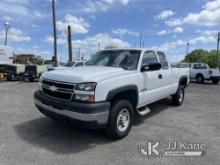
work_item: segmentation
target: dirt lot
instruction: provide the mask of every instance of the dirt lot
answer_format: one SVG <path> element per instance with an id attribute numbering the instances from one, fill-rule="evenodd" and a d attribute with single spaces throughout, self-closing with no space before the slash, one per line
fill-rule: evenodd
<path id="1" fill-rule="evenodd" d="M 37 87 L 37 83 L 4 82 L 0 84 L 0 165 L 29 164 L 27 165 L 37 164 L 41 165 L 46 164 L 50 165 L 55 164 L 59 165 L 63 164 L 74 165 L 78 164 L 83 165 L 124 164 L 129 165 L 133 164 L 138 165 L 150 164 L 177 165 L 193 164 L 204 165 L 219 165 L 220 159 L 219 155 L 220 151 L 220 85 L 204 84 L 205 85 L 192 83 L 186 92 L 186 97 L 183 106 L 179 107 L 173 107 L 168 99 L 163 100 L 150 106 L 152 113 L 143 118 L 137 118 L 133 127 L 128 137 L 119 141 L 113 141 L 106 137 L 103 131 L 88 131 L 66 126 L 58 123 L 43 116 L 35 107 L 33 103 L 33 92 Z M 201 157 L 176 157 L 146 158 L 138 152 L 138 147 L 145 145 L 146 139 L 151 139 L 167 141 L 185 141 L 197 143 L 205 143 L 207 147 L 205 155 Z"/>

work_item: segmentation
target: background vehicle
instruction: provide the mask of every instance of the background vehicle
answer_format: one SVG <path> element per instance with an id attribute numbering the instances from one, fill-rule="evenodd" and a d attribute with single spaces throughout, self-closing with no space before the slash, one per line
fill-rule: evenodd
<path id="1" fill-rule="evenodd" d="M 107 134 L 114 139 L 119 139 L 125 137 L 131 129 L 135 113 L 142 115 L 146 115 L 150 110 L 147 105 L 172 95 L 173 104 L 179 106 L 183 103 L 185 90 L 189 82 L 189 68 L 176 69 L 172 69 L 163 52 L 143 49 L 114 49 L 102 51 L 91 57 L 84 67 L 76 67 L 75 69 L 59 70 L 45 73 L 41 76 L 39 90 L 34 95 L 36 107 L 44 114 L 54 119 L 69 121 L 73 121 L 81 127 L 86 127 L 96 129 L 101 128 L 105 128 Z"/>
<path id="2" fill-rule="evenodd" d="M 25 67 L 25 71 L 23 75 L 23 79 L 26 81 L 34 81 L 35 79 L 39 79 L 39 77 L 40 77 L 42 73 L 47 72 L 47 66 L 45 65 L 26 65 Z"/>
<path id="3" fill-rule="evenodd" d="M 1 64 L 0 67 L 0 71 L 3 75 L 5 78 L 6 79 L 10 81 L 11 80 L 18 80 L 19 77 L 24 73 L 25 69 L 25 65 L 19 64 Z"/>
<path id="4" fill-rule="evenodd" d="M 47 70 L 49 71 L 56 70 L 60 70 L 65 69 L 72 68 L 80 66 L 84 66 L 85 65 L 85 61 L 73 61 L 65 63 L 63 66 L 56 67 L 52 67 Z"/>
<path id="5" fill-rule="evenodd" d="M 199 83 L 204 83 L 205 80 L 210 81 L 212 81 L 213 84 L 218 84 L 220 79 L 220 73 L 219 69 L 210 69 L 208 65 L 203 63 L 193 63 L 191 64 L 190 65 L 190 79 L 195 80 Z"/>

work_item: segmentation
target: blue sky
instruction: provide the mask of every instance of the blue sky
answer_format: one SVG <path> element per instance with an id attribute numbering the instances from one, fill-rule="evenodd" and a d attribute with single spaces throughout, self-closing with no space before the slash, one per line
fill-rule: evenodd
<path id="1" fill-rule="evenodd" d="M 73 50 L 75 57 L 79 57 L 79 50 L 81 50 L 82 55 L 88 58 L 91 53 L 98 50 L 98 43 L 101 43 L 101 49 L 107 46 L 128 47 L 139 47 L 140 32 L 143 31 L 144 48 L 164 50 L 167 54 L 170 61 L 177 61 L 183 59 L 186 51 L 186 43 L 190 42 L 190 51 L 197 48 L 201 48 L 210 50 L 216 48 L 217 36 L 219 30 L 220 20 L 220 0 L 211 0 L 213 1 L 202 0 L 113 0 L 56 0 L 58 47 L 58 52 L 59 60 L 63 61 L 67 60 L 67 48 L 66 29 L 68 24 L 72 26 Z M 52 27 L 51 14 L 51 0 L 0 0 L 0 44 L 4 44 L 4 23 L 9 22 L 11 26 L 9 33 L 9 45 L 15 49 L 15 53 L 33 53 L 49 59 L 53 53 Z"/>

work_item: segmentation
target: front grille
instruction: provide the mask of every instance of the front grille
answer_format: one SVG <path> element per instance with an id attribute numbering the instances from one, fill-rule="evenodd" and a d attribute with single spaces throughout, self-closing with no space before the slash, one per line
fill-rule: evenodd
<path id="1" fill-rule="evenodd" d="M 44 94 L 45 92 L 45 94 L 55 98 L 66 100 L 71 100 L 72 96 L 74 92 L 74 89 L 75 85 L 73 84 L 63 82 L 59 82 L 50 80 L 43 80 L 42 83 L 42 89 Z"/>

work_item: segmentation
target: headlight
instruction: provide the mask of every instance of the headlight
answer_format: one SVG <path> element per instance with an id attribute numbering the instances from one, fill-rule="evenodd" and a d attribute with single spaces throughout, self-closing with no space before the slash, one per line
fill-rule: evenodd
<path id="1" fill-rule="evenodd" d="M 75 90 L 84 91 L 95 91 L 96 85 L 96 83 L 83 83 L 81 84 L 77 84 Z"/>
<path id="2" fill-rule="evenodd" d="M 74 99 L 79 101 L 88 102 L 92 102 L 90 103 L 95 102 L 95 95 L 91 95 L 81 94 L 75 94 L 75 95 Z"/>
<path id="3" fill-rule="evenodd" d="M 83 83 L 81 84 L 77 84 L 75 88 L 74 95 L 74 99 L 79 101 L 90 102 L 95 102 L 95 93 L 96 83 Z"/>

